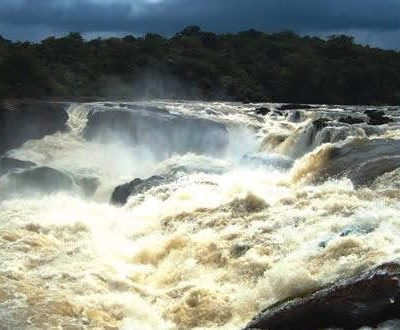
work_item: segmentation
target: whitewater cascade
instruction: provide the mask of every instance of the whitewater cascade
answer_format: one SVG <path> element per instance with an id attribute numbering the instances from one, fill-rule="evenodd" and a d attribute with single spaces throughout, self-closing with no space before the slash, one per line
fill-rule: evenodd
<path id="1" fill-rule="evenodd" d="M 396 108 L 381 108 L 391 121 L 382 125 L 369 124 L 365 107 L 320 106 L 308 109 L 282 111 L 274 104 L 263 105 L 227 103 L 154 101 L 140 102 L 70 104 L 66 129 L 38 140 L 30 140 L 18 148 L 6 152 L 5 157 L 26 162 L 11 171 L 0 172 L 0 328 L 11 329 L 178 329 L 241 329 L 263 308 L 292 295 L 300 295 L 345 277 L 354 275 L 400 256 L 400 110 Z M 159 175 L 163 179 L 146 181 L 120 205 L 114 205 L 109 201 L 115 188 L 139 178 L 144 180 Z M 33 176 L 43 174 L 56 178 L 45 182 Z M 270 109 L 261 114 L 254 110 L 262 106 Z M 358 123 L 350 123 L 347 116 L 359 119 Z"/>

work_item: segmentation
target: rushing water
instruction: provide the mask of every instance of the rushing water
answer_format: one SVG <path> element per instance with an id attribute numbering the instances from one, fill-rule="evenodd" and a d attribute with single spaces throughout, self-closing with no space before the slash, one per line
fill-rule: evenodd
<path id="1" fill-rule="evenodd" d="M 396 121 L 383 126 L 347 125 L 336 121 L 341 116 L 365 117 L 362 107 L 322 107 L 303 111 L 271 112 L 265 116 L 254 114 L 256 106 L 222 103 L 149 102 L 135 104 L 136 108 L 127 103 L 70 105 L 69 130 L 26 143 L 18 149 L 8 152 L 7 156 L 54 168 L 74 175 L 96 177 L 100 184 L 94 196 L 84 197 L 78 189 L 50 194 L 9 193 L 8 177 L 0 179 L 0 261 L 0 329 L 49 329 L 62 327 L 66 329 L 240 329 L 263 308 L 287 297 L 308 292 L 340 278 L 355 274 L 382 262 L 400 256 L 400 169 L 379 176 L 366 186 L 356 186 L 348 177 L 318 177 L 329 161 L 326 151 L 379 140 L 400 143 L 400 112 L 394 108 L 383 109 Z M 194 127 L 186 136 L 172 135 L 175 141 L 163 141 L 170 145 L 185 143 L 186 153 L 162 153 L 150 137 L 132 143 L 115 131 L 89 141 L 84 135 L 90 110 L 117 111 L 136 111 L 139 106 L 159 108 L 173 116 L 206 120 L 226 125 L 229 139 L 220 153 L 210 146 L 202 155 L 190 152 L 190 134 L 199 134 Z M 173 179 L 129 199 L 124 207 L 113 206 L 109 202 L 114 187 L 138 177 L 147 178 L 153 175 L 172 175 Z M 332 119 L 323 129 L 316 129 L 312 121 L 322 117 Z M 372 152 L 357 156 L 351 150 L 343 157 L 370 160 Z M 155 111 L 141 110 L 152 120 L 160 115 Z M 152 134 L 156 134 L 166 126 L 157 125 Z"/>

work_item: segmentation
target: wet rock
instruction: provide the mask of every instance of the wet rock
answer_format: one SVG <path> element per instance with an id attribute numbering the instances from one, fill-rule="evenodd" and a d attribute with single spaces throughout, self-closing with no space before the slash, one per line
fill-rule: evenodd
<path id="1" fill-rule="evenodd" d="M 306 176 L 313 181 L 322 181 L 330 177 L 349 177 L 356 187 L 372 184 L 374 180 L 384 174 L 395 170 L 400 167 L 400 142 L 396 140 L 386 139 L 375 139 L 371 140 L 365 139 L 357 139 L 342 146 L 334 147 L 331 146 L 321 150 L 314 155 L 311 155 L 304 167 L 302 167 L 298 173 L 296 168 L 294 175 L 295 179 Z"/>
<path id="2" fill-rule="evenodd" d="M 368 124 L 371 125 L 377 125 L 375 126 L 387 124 L 394 121 L 394 120 L 384 115 L 386 114 L 382 111 L 374 110 L 368 110 L 364 113 L 369 117 L 369 121 Z"/>
<path id="3" fill-rule="evenodd" d="M 169 182 L 166 177 L 158 176 L 153 176 L 144 180 L 137 178 L 130 182 L 126 184 L 121 185 L 115 188 L 112 194 L 111 199 L 111 203 L 115 205 L 124 205 L 127 201 L 130 196 L 132 196 L 143 193 L 152 188 L 159 185 Z"/>
<path id="4" fill-rule="evenodd" d="M 304 104 L 284 104 L 286 105 L 282 105 L 278 107 L 277 106 L 277 110 L 296 110 L 309 109 L 313 109 L 314 107 L 315 106 Z"/>
<path id="5" fill-rule="evenodd" d="M 262 107 L 255 109 L 255 112 L 256 114 L 264 116 L 271 112 L 271 110 L 265 107 Z"/>
<path id="6" fill-rule="evenodd" d="M 247 325 L 244 330 L 263 329 L 278 330 L 294 329 L 301 330 L 333 328 L 356 329 L 365 326 L 373 327 L 383 322 L 400 317 L 400 265 L 396 261 L 378 267 L 363 274 L 339 281 L 305 297 L 293 297 L 267 308 Z"/>
<path id="7" fill-rule="evenodd" d="M 164 110 L 149 108 L 129 110 L 93 111 L 89 114 L 87 125 L 83 133 L 85 138 L 89 140 L 97 140 L 101 142 L 108 142 L 113 141 L 122 142 L 129 145 L 144 145 L 162 159 L 170 156 L 174 153 L 184 154 L 190 152 L 201 154 L 205 154 L 220 155 L 225 149 L 229 142 L 227 129 L 223 124 L 215 122 L 211 120 L 187 116 L 171 114 Z"/>
<path id="8" fill-rule="evenodd" d="M 328 126 L 328 124 L 330 121 L 329 119 L 325 118 L 319 118 L 321 119 L 314 120 L 312 123 L 313 126 L 317 132 L 322 129 Z"/>
<path id="9" fill-rule="evenodd" d="M 22 193 L 24 192 L 37 191 L 45 193 L 51 193 L 59 191 L 67 191 L 72 190 L 73 186 L 73 180 L 67 175 L 55 169 L 48 167 L 38 167 L 26 170 L 20 173 L 13 173 L 11 176 L 11 181 L 16 191 Z"/>
<path id="10" fill-rule="evenodd" d="M 352 125 L 355 124 L 359 124 L 364 123 L 364 120 L 362 119 L 349 116 L 345 117 L 343 117 L 339 118 L 339 122 L 348 124 Z"/>
<path id="11" fill-rule="evenodd" d="M 63 104 L 40 102 L 20 103 L 22 102 L 3 102 L 0 106 L 0 154 L 12 149 L 17 148 L 27 141 L 33 139 L 40 139 L 47 135 L 53 134 L 59 131 L 66 129 L 66 124 L 68 119 L 68 115 L 64 108 Z"/>
<path id="12" fill-rule="evenodd" d="M 28 161 L 24 161 L 12 158 L 5 157 L 1 157 L 0 160 L 0 176 L 13 171 L 17 170 L 21 170 L 31 168 L 36 166 L 36 164 L 32 162 Z"/>

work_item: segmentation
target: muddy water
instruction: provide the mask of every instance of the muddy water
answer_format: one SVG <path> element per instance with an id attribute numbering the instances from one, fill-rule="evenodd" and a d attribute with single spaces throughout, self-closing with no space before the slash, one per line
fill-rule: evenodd
<path id="1" fill-rule="evenodd" d="M 367 185 L 356 185 L 342 168 L 343 161 L 361 166 L 372 159 L 396 156 L 400 136 L 399 113 L 396 109 L 384 109 L 395 121 L 383 126 L 339 124 L 338 119 L 349 114 L 363 118 L 365 108 L 325 107 L 304 111 L 294 121 L 292 112 L 272 112 L 263 117 L 254 114 L 255 105 L 219 103 L 151 102 L 135 104 L 98 104 L 72 105 L 69 110 L 69 131 L 28 142 L 20 148 L 9 152 L 8 156 L 46 166 L 68 173 L 96 177 L 101 183 L 93 197 L 83 197 L 78 190 L 48 194 L 7 193 L 7 176 L 1 178 L 0 231 L 0 328 L 11 329 L 196 329 L 240 329 L 258 312 L 270 304 L 295 294 L 303 294 L 343 277 L 355 274 L 400 255 L 400 171 L 395 169 L 377 176 Z M 221 154 L 172 153 L 161 157 L 155 153 L 156 148 L 140 142 L 132 144 L 119 138 L 86 140 L 83 135 L 92 111 L 135 111 L 139 105 L 145 108 L 150 105 L 186 120 L 201 118 L 226 126 L 228 139 Z M 173 175 L 173 179 L 129 199 L 124 207 L 115 207 L 108 202 L 114 188 L 137 177 L 146 178 L 154 174 Z M 322 117 L 330 120 L 325 127 L 315 127 L 312 122 Z M 384 152 L 389 147 L 390 155 Z"/>

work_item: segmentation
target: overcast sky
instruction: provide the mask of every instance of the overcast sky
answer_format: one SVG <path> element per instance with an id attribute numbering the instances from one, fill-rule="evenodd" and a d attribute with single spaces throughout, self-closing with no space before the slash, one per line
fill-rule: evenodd
<path id="1" fill-rule="evenodd" d="M 71 31 L 78 31 L 88 38 L 100 36 L 119 36 L 128 34 L 141 35 L 147 32 L 156 32 L 167 36 L 178 32 L 188 25 L 200 25 L 204 30 L 218 32 L 233 32 L 253 28 L 268 32 L 284 30 L 292 30 L 298 33 L 324 36 L 341 33 L 354 35 L 358 42 L 370 44 L 377 47 L 400 49 L 400 0 L 0 0 L 0 34 L 9 39 L 18 40 L 40 40 L 50 35 L 60 36 Z"/>

